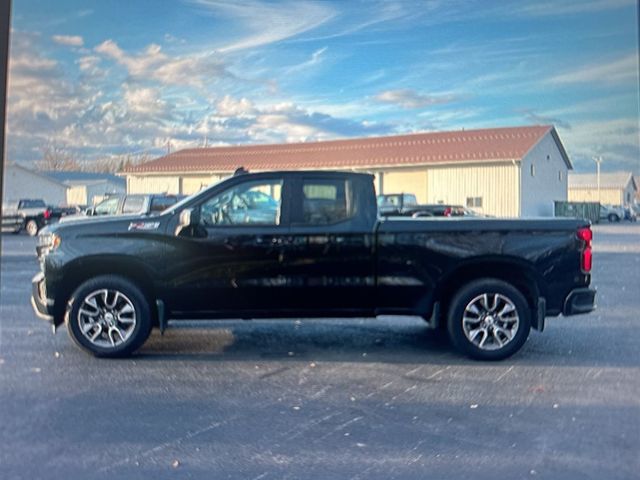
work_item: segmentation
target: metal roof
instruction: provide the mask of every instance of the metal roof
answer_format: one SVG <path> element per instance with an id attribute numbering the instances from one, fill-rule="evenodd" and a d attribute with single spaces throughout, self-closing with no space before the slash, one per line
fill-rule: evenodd
<path id="1" fill-rule="evenodd" d="M 104 182 L 111 182 L 124 187 L 126 183 L 124 179 L 113 174 L 75 171 L 47 171 L 41 173 L 59 182 L 61 182 L 67 185 L 92 185 Z"/>
<path id="2" fill-rule="evenodd" d="M 232 172 L 241 165 L 250 170 L 286 170 L 336 168 L 359 168 L 401 166 L 433 164 L 477 163 L 521 160 L 547 133 L 551 133 L 568 167 L 572 168 L 571 163 L 552 125 L 517 127 L 422 133 L 404 135 L 302 143 L 241 146 L 184 149 L 139 165 L 129 167 L 120 173 L 218 172 Z"/>

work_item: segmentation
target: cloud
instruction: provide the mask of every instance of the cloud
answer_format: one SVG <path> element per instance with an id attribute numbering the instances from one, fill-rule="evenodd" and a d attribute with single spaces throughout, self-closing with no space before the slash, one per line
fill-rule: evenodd
<path id="1" fill-rule="evenodd" d="M 44 146 L 53 141 L 74 153 L 81 162 L 136 152 L 157 155 L 164 153 L 168 139 L 174 148 L 201 147 L 206 137 L 209 144 L 270 143 L 317 140 L 392 133 L 396 130 L 393 125 L 371 121 L 342 118 L 286 101 L 256 103 L 255 97 L 226 94 L 212 103 L 206 90 L 178 88 L 198 86 L 209 80 L 208 76 L 220 73 L 217 56 L 189 55 L 171 57 L 154 44 L 134 54 L 125 51 L 114 41 L 103 42 L 95 48 L 95 54 L 79 54 L 75 61 L 66 60 L 82 74 L 73 77 L 66 74 L 67 65 L 46 56 L 38 35 L 15 39 L 11 54 L 8 111 L 8 149 L 10 157 L 19 161 L 32 161 L 38 159 Z M 111 60 L 126 70 L 128 78 L 124 81 L 108 69 Z M 312 54 L 310 60 L 319 60 L 325 50 L 319 49 Z M 210 59 L 215 60 L 217 68 L 206 70 Z M 180 75 L 192 75 L 188 80 Z"/>
<path id="2" fill-rule="evenodd" d="M 100 61 L 100 57 L 96 57 L 95 55 L 88 55 L 80 58 L 75 62 L 79 65 L 78 66 L 82 72 L 89 72 L 97 68 Z"/>
<path id="3" fill-rule="evenodd" d="M 208 118 L 208 125 L 224 125 L 228 129 L 226 133 L 237 128 L 246 132 L 246 141 L 269 142 L 289 142 L 312 141 L 323 139 L 388 133 L 393 130 L 393 126 L 373 122 L 359 121 L 335 117 L 328 114 L 303 108 L 292 102 L 269 103 L 258 105 L 246 98 L 236 99 L 229 95 L 225 95 L 216 105 L 216 119 Z"/>
<path id="4" fill-rule="evenodd" d="M 94 89 L 87 89 L 81 85 L 74 85 L 65 78 L 63 67 L 59 62 L 44 55 L 40 43 L 43 39 L 37 34 L 13 31 L 12 46 L 10 54 L 7 105 L 7 141 L 8 155 L 17 160 L 34 159 L 39 156 L 44 145 L 54 140 L 58 143 L 66 143 L 65 128 L 77 121 L 79 113 L 90 107 L 99 98 L 99 92 Z M 71 142 L 75 142 L 76 138 L 70 137 Z"/>
<path id="5" fill-rule="evenodd" d="M 417 9 L 411 2 L 403 2 L 383 0 L 367 0 L 365 8 L 359 5 L 354 8 L 344 8 L 336 18 L 338 25 L 332 24 L 331 29 L 327 29 L 314 36 L 308 36 L 295 40 L 305 42 L 332 39 L 352 35 L 366 31 L 371 31 L 375 28 L 380 29 L 398 22 L 415 22 L 419 17 L 421 22 L 433 18 L 432 12 L 441 9 L 442 5 L 438 2 L 423 2 Z M 388 39 L 379 38 L 375 41 L 388 42 Z M 342 5 L 347 5 L 347 2 L 342 2 Z M 443 10 L 438 14 L 444 14 Z M 357 5 L 354 1 L 350 3 Z"/>
<path id="6" fill-rule="evenodd" d="M 83 38 L 80 36 L 58 35 L 53 35 L 52 37 L 53 41 L 61 45 L 69 46 L 82 47 L 84 43 Z"/>
<path id="7" fill-rule="evenodd" d="M 548 82 L 558 84 L 593 83 L 603 83 L 607 84 L 616 83 L 634 82 L 637 86 L 638 78 L 638 57 L 636 52 L 606 63 L 589 64 L 575 70 L 551 77 Z"/>
<path id="8" fill-rule="evenodd" d="M 224 64 L 216 53 L 194 54 L 175 57 L 171 57 L 162 51 L 161 45 L 151 44 L 142 52 L 138 54 L 129 54 L 122 50 L 115 41 L 109 39 L 95 47 L 95 51 L 125 67 L 131 77 L 138 80 L 154 80 L 165 85 L 187 86 L 200 88 L 217 79 L 231 76 Z"/>
<path id="9" fill-rule="evenodd" d="M 227 117 L 235 117 L 248 115 L 256 113 L 252 102 L 245 98 L 237 100 L 229 95 L 225 95 L 225 97 L 217 103 L 217 112 L 220 116 Z"/>
<path id="10" fill-rule="evenodd" d="M 640 129 L 637 118 L 618 118 L 609 120 L 573 122 L 571 130 L 561 130 L 562 139 L 570 155 L 578 160 L 575 164 L 578 170 L 586 168 L 592 164 L 591 157 L 600 154 L 603 158 L 603 170 L 610 171 L 618 169 L 633 171 L 640 175 Z"/>
<path id="11" fill-rule="evenodd" d="M 526 120 L 532 123 L 540 125 L 552 125 L 568 130 L 572 128 L 570 123 L 555 117 L 544 115 L 537 114 L 534 110 L 528 109 L 519 110 L 524 116 Z"/>
<path id="12" fill-rule="evenodd" d="M 380 102 L 394 104 L 398 105 L 406 109 L 417 109 L 432 105 L 449 103 L 455 100 L 453 96 L 436 96 L 420 94 L 414 90 L 408 89 L 398 89 L 396 90 L 388 90 L 381 92 L 375 96 L 375 99 Z"/>
<path id="13" fill-rule="evenodd" d="M 28 53 L 19 53 L 11 56 L 9 64 L 10 71 L 16 78 L 31 73 L 53 73 L 58 64 L 56 60 L 50 59 L 34 53 Z"/>
<path id="14" fill-rule="evenodd" d="M 244 36 L 218 48 L 219 52 L 229 52 L 259 47 L 284 40 L 314 29 L 336 16 L 336 12 L 325 3 L 289 0 L 284 2 L 274 3 L 252 0 L 237 1 L 221 0 L 193 0 L 192 3 L 200 7 L 206 12 L 217 17 L 225 17 L 241 23 L 237 30 L 244 31 Z"/>
<path id="15" fill-rule="evenodd" d="M 101 58 L 96 56 L 82 56 L 74 62 L 82 74 L 74 79 L 65 73 L 68 66 L 44 55 L 42 45 L 43 39 L 36 34 L 14 32 L 12 39 L 7 102 L 7 148 L 9 157 L 17 161 L 29 162 L 39 158 L 45 145 L 54 142 L 73 152 L 81 160 L 90 160 L 128 151 L 149 148 L 157 136 L 170 137 L 173 122 L 177 122 L 172 104 L 162 97 L 159 91 L 147 86 L 125 84 L 121 89 L 111 77 L 95 76 Z"/>
<path id="16" fill-rule="evenodd" d="M 519 5 L 513 12 L 521 15 L 530 16 L 554 16 L 581 13 L 602 11 L 632 6 L 636 4 L 636 0 L 566 0 L 562 2 L 554 1 L 544 1 L 534 0 L 533 2 Z"/>
<path id="17" fill-rule="evenodd" d="M 156 89 L 147 87 L 139 88 L 129 86 L 125 86 L 123 98 L 128 111 L 135 114 L 139 114 L 146 116 L 159 117 L 164 116 L 168 113 L 167 102 L 160 98 L 160 92 Z"/>

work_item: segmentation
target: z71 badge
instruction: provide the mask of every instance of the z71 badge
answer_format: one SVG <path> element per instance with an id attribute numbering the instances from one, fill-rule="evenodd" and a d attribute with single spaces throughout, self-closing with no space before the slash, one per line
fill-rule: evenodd
<path id="1" fill-rule="evenodd" d="M 144 230 L 142 231 L 155 230 L 159 228 L 160 222 L 131 222 L 128 228 L 129 231 L 134 230 Z"/>

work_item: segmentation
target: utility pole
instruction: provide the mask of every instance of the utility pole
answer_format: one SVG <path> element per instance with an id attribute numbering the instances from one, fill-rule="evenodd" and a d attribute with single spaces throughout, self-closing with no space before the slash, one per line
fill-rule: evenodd
<path id="1" fill-rule="evenodd" d="M 600 186 L 601 182 L 600 181 L 600 172 L 602 160 L 602 156 L 597 156 L 599 157 L 592 157 L 596 164 L 597 168 L 597 189 L 598 203 L 601 203 Z"/>

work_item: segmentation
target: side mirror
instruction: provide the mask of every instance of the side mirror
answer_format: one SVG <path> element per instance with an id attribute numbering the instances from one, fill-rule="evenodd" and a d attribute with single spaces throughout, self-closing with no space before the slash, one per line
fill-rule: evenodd
<path id="1" fill-rule="evenodd" d="M 197 212 L 193 209 L 185 209 L 180 212 L 179 217 L 178 224 L 176 228 L 175 235 L 179 236 L 183 230 L 187 229 L 192 226 L 198 223 Z"/>

